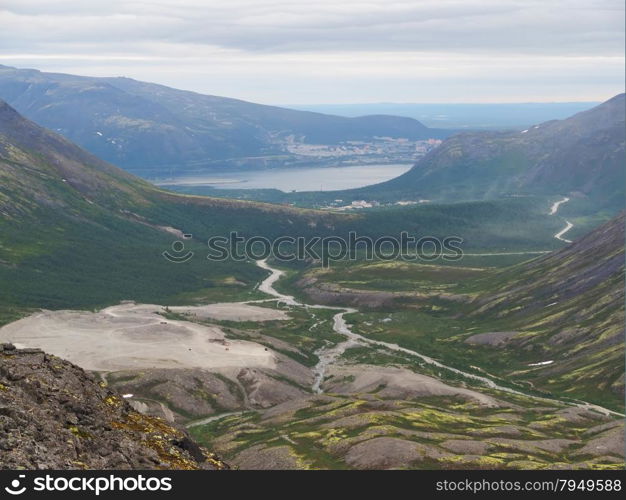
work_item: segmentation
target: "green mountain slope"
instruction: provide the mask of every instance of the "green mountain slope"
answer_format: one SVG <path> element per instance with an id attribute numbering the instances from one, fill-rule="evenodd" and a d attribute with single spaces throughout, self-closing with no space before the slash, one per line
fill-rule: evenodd
<path id="1" fill-rule="evenodd" d="M 589 198 L 599 204 L 622 207 L 624 200 L 625 145 L 624 132 L 625 96 L 621 94 L 600 105 L 564 120 L 556 120 L 537 125 L 521 132 L 460 134 L 447 140 L 404 175 L 382 184 L 361 190 L 363 194 L 373 196 L 394 193 L 401 196 L 426 197 L 430 199 L 481 199 L 514 194 L 570 194 Z"/>
<path id="2" fill-rule="evenodd" d="M 360 334 L 416 350 L 450 365 L 483 374 L 488 373 L 519 388 L 588 401 L 623 410 L 624 396 L 624 219 L 623 214 L 562 249 L 510 267 L 497 269 L 488 266 L 497 256 L 486 257 L 486 261 L 477 261 L 469 255 L 459 262 L 458 267 L 390 262 L 355 263 L 327 270 L 313 269 L 292 279 L 292 286 L 311 301 L 358 307 L 363 313 L 350 316 L 350 321 Z"/>
<path id="3" fill-rule="evenodd" d="M 613 394 L 623 401 L 624 392 L 624 228 L 626 217 L 623 214 L 566 247 L 545 257 L 511 268 L 489 283 L 497 293 L 488 293 L 476 301 L 477 309 L 471 316 L 496 318 L 510 329 L 520 330 L 519 334 L 504 340 L 496 351 L 507 356 L 539 363 L 521 370 L 517 370 L 510 375 L 529 380 L 539 387 L 580 397 L 581 394 Z"/>
<path id="4" fill-rule="evenodd" d="M 284 145 L 290 138 L 311 144 L 335 144 L 342 141 L 367 140 L 382 136 L 421 139 L 449 136 L 450 132 L 430 129 L 412 118 L 385 116 L 370 116 L 349 118 L 261 105 L 234 99 L 205 95 L 125 78 L 96 78 L 50 73 L 0 66 L 0 97 L 35 122 L 56 131 L 98 156 L 135 173 L 149 177 L 177 175 L 199 168 L 235 165 L 263 167 L 266 157 L 288 155 Z"/>
<path id="5" fill-rule="evenodd" d="M 244 237 L 263 236 L 272 239 L 282 236 L 347 236 L 350 230 L 362 236 L 397 236 L 406 230 L 416 236 L 461 236 L 466 248 L 506 251 L 512 249 L 548 249 L 560 245 L 552 236 L 563 223 L 556 218 L 544 215 L 550 200 L 521 199 L 436 206 L 408 207 L 364 214 L 343 214 L 252 202 L 182 195 L 161 190 L 93 156 L 58 135 L 28 121 L 5 103 L 0 103 L 0 280 L 0 321 L 8 321 L 28 308 L 89 308 L 111 304 L 126 299 L 165 304 L 218 301 L 255 296 L 254 287 L 264 273 L 250 262 L 225 261 L 212 263 L 206 259 L 208 237 L 237 231 Z M 161 256 L 184 233 L 194 235 L 184 243 L 195 255 L 192 260 L 177 266 Z"/>
<path id="6" fill-rule="evenodd" d="M 162 252 L 169 249 L 172 241 L 182 239 L 182 232 L 201 232 L 187 244 L 193 251 L 206 253 L 203 243 L 209 235 L 245 228 L 279 232 L 290 226 L 309 227 L 311 221 L 322 224 L 333 215 L 262 204 L 181 196 L 165 192 L 93 156 L 61 137 L 25 119 L 4 102 L 0 101 L 0 284 L 0 321 L 8 321 L 26 307 L 60 308 L 67 307 L 82 308 L 106 304 L 129 298 L 145 301 L 169 302 L 183 292 L 198 292 L 208 301 L 248 294 L 263 273 L 253 265 L 237 262 L 217 262 L 209 264 L 204 258 L 197 258 L 184 265 L 175 265 L 163 258 Z"/>

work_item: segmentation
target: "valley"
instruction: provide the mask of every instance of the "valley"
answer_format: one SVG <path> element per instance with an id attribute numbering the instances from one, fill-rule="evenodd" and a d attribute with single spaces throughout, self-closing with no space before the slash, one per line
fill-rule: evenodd
<path id="1" fill-rule="evenodd" d="M 440 350 L 435 358 L 403 346 L 387 339 L 394 338 L 398 316 L 405 314 L 406 304 L 379 313 L 378 307 L 363 313 L 355 308 L 303 303 L 277 289 L 286 273 L 258 260 L 257 265 L 270 273 L 256 287 L 262 293 L 273 297 L 244 302 L 181 307 L 165 307 L 128 303 L 91 313 L 39 313 L 0 329 L 0 340 L 13 342 L 19 347 L 39 347 L 93 371 L 122 394 L 136 409 L 174 421 L 184 422 L 195 437 L 241 468 L 384 468 L 413 463 L 417 467 L 543 468 L 543 460 L 559 460 L 562 466 L 602 468 L 620 467 L 620 450 L 609 445 L 619 434 L 613 418 L 623 418 L 623 406 L 617 411 L 572 399 L 566 390 L 558 397 L 508 377 L 499 378 L 472 364 L 462 370 L 439 361 L 450 357 Z M 479 269 L 409 265 L 425 278 L 432 295 L 417 300 L 440 303 L 444 296 L 434 280 L 443 273 L 472 280 L 485 279 Z M 284 322 L 295 323 L 297 337 L 280 334 Z M 367 325 L 386 323 L 383 339 Z M 469 326 L 470 340 L 496 334 L 475 334 L 475 326 Z M 563 437 L 563 432 L 572 432 L 570 425 L 589 429 Z M 394 268 L 396 264 L 365 264 L 366 269 L 379 267 Z M 441 316 L 434 309 L 417 320 Z M 435 431 L 437 425 L 450 421 L 455 425 Z M 111 333 L 116 336 L 113 343 L 106 342 Z M 75 335 L 85 335 L 82 344 Z M 524 407 L 524 418 L 516 413 Z M 483 364 L 477 357 L 469 362 Z M 498 366 L 489 362 L 490 372 Z M 344 272 L 354 273 L 350 265 Z"/>
<path id="2" fill-rule="evenodd" d="M 512 199 L 439 205 L 398 206 L 359 213 L 314 210 L 292 206 L 174 193 L 160 189 L 100 160 L 55 134 L 27 121 L 8 105 L 0 104 L 0 212 L 0 279 L 12 286 L 0 288 L 0 325 L 37 309 L 101 309 L 127 299 L 173 306 L 189 304 L 193 300 L 219 302 L 260 298 L 254 288 L 263 272 L 251 263 L 228 260 L 208 264 L 204 258 L 194 258 L 184 265 L 174 266 L 161 256 L 183 232 L 194 236 L 184 244 L 198 256 L 206 257 L 209 236 L 228 235 L 231 230 L 248 236 L 261 234 L 271 239 L 286 235 L 307 237 L 324 236 L 347 237 L 350 231 L 374 238 L 406 231 L 419 235 L 445 236 L 458 235 L 464 239 L 464 250 L 468 253 L 523 253 L 503 259 L 522 258 L 525 251 L 547 251 L 560 245 L 552 236 L 562 228 L 559 217 L 547 218 L 543 206 L 551 204 L 556 197 Z"/>
<path id="3" fill-rule="evenodd" d="M 0 486 L 9 496 L 44 492 L 52 497 L 192 497 L 239 493 L 242 485 L 264 493 L 278 489 L 274 473 L 244 485 L 239 471 L 368 471 L 358 483 L 369 495 L 384 496 L 400 484 L 380 481 L 369 471 L 402 470 L 417 496 L 534 497 L 548 494 L 623 495 L 626 464 L 626 96 L 624 92 L 624 4 L 615 0 L 580 2 L 346 0 L 342 2 L 251 1 L 59 2 L 9 0 L 0 4 L 0 230 Z M 323 496 L 332 489 L 318 481 Z"/>
<path id="4" fill-rule="evenodd" d="M 546 437 L 555 430 L 550 421 L 560 422 L 569 437 L 575 436 L 570 427 L 574 422 L 581 426 L 594 413 L 620 417 L 615 423 L 615 448 L 608 452 L 621 455 L 620 421 L 623 416 L 623 393 L 615 400 L 620 412 L 608 410 L 592 404 L 576 402 L 564 392 L 564 400 L 579 410 L 559 409 L 560 403 L 524 384 L 515 389 L 500 386 L 484 376 L 485 370 L 470 365 L 471 373 L 444 366 L 431 358 L 389 342 L 375 340 L 378 336 L 366 329 L 364 335 L 353 334 L 354 326 L 348 326 L 342 314 L 349 314 L 347 322 L 368 325 L 385 322 L 383 338 L 393 337 L 394 328 L 386 322 L 403 311 L 383 311 L 376 316 L 367 314 L 365 322 L 354 308 L 334 316 L 334 329 L 349 338 L 332 352 L 332 361 L 323 358 L 325 376 L 319 396 L 297 404 L 285 403 L 260 414 L 226 415 L 205 425 L 192 426 L 194 435 L 225 453 L 244 468 L 382 468 L 404 466 L 412 462 L 416 468 L 499 468 L 506 467 L 541 468 L 544 459 L 560 462 L 560 467 L 574 467 L 578 438 L 567 443 Z M 483 409 L 478 419 L 475 413 L 459 411 L 463 406 L 471 407 L 477 404 L 479 408 L 496 408 L 493 419 Z M 524 419 L 515 415 L 515 410 L 502 410 L 508 401 L 527 408 Z M 293 299 L 277 291 L 271 285 L 263 289 L 286 303 L 294 303 Z M 542 433 L 540 440 L 524 439 L 524 425 Z M 609 450 L 596 442 L 593 446 L 583 445 L 584 449 Z M 451 434 L 449 422 L 465 422 Z M 450 406 L 455 398 L 474 402 Z M 266 279 L 273 284 L 280 274 L 276 272 Z M 479 425 L 495 425 L 494 430 L 481 429 Z M 528 366 L 547 366 L 551 363 L 528 363 Z M 493 359 L 486 365 L 474 358 L 472 362 L 493 367 Z M 615 230 L 624 225 L 622 220 L 614 223 Z M 614 424 L 602 424 L 597 428 L 608 429 Z M 506 453 L 498 452 L 499 445 L 507 448 Z M 433 348 L 431 343 L 421 345 L 425 349 Z M 584 435 L 593 436 L 595 431 L 585 431 Z M 472 339 L 482 336 L 472 332 Z M 505 437 L 509 431 L 516 438 Z M 539 413 L 527 420 L 540 407 Z M 431 373 L 425 377 L 416 373 Z M 431 372 L 433 365 L 440 370 Z"/>
<path id="5" fill-rule="evenodd" d="M 612 205 L 599 205 L 594 193 L 575 194 L 570 190 L 419 203 L 381 194 L 381 203 L 357 210 L 343 210 L 324 201 L 327 196 L 361 191 L 283 193 L 264 201 L 172 192 L 145 182 L 89 154 L 58 135 L 29 121 L 0 101 L 0 278 L 11 286 L 0 288 L 0 341 L 27 354 L 43 351 L 86 370 L 99 387 L 114 391 L 125 411 L 186 428 L 196 441 L 229 464 L 244 469 L 322 468 L 501 469 L 623 469 L 624 409 L 623 333 L 624 219 Z M 234 231 L 245 238 L 330 237 L 346 239 L 351 232 L 374 239 L 406 233 L 418 236 L 460 236 L 464 257 L 456 261 L 409 252 L 406 259 L 373 259 L 355 247 L 354 256 L 325 267 L 314 259 L 207 259 L 207 239 Z M 90 432 L 79 420 L 70 430 L 79 441 Z M 451 138 L 423 159 L 450 147 Z M 164 253 L 190 257 L 179 261 L 164 258 Z M 8 395 L 18 390 L 7 379 Z M 421 169 L 420 162 L 400 178 Z"/>

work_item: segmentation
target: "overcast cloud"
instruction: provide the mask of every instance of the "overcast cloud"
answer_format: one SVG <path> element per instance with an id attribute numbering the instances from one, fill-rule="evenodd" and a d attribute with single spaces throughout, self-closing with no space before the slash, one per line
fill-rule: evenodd
<path id="1" fill-rule="evenodd" d="M 624 2 L 620 0 L 426 0 L 401 1 L 320 0 L 316 1 L 256 0 L 203 1 L 184 0 L 122 1 L 85 1 L 2 0 L 0 7 L 0 64 L 99 76 L 123 75 L 187 89 L 269 103 L 412 102 L 481 102 L 573 100 L 602 100 L 624 90 Z"/>

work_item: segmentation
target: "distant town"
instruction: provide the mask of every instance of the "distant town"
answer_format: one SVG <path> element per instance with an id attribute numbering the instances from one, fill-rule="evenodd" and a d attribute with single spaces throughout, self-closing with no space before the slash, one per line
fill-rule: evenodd
<path id="1" fill-rule="evenodd" d="M 375 137 L 373 141 L 347 141 L 336 144 L 309 144 L 293 135 L 281 139 L 281 146 L 285 152 L 300 158 L 305 158 L 309 161 L 314 160 L 326 163 L 330 161 L 336 164 L 348 165 L 355 164 L 409 162 L 415 161 L 443 142 L 439 139 L 411 140 L 405 138 Z"/>
<path id="2" fill-rule="evenodd" d="M 397 206 L 406 206 L 427 203 L 431 201 L 426 199 L 397 201 L 392 203 L 382 203 L 376 200 L 369 201 L 363 200 L 357 200 L 353 201 L 349 204 L 345 204 L 344 200 L 340 199 L 337 199 L 325 206 L 319 208 L 328 209 L 332 209 L 341 211 L 379 207 L 396 205 Z"/>

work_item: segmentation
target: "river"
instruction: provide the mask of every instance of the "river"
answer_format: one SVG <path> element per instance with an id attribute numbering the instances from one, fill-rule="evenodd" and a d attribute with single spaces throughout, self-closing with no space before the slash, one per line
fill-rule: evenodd
<path id="1" fill-rule="evenodd" d="M 320 360 L 314 368 L 315 378 L 312 389 L 315 393 L 323 393 L 322 385 L 327 367 L 336 361 L 348 348 L 358 345 L 380 346 L 397 352 L 401 352 L 418 358 L 426 363 L 462 376 L 462 377 L 479 382 L 492 389 L 533 398 L 542 401 L 555 401 L 597 411 L 606 415 L 617 415 L 622 417 L 625 415 L 606 408 L 586 402 L 570 403 L 551 398 L 535 396 L 507 387 L 499 385 L 491 379 L 448 366 L 416 351 L 401 347 L 397 344 L 369 339 L 353 332 L 344 317 L 346 314 L 358 312 L 358 309 L 327 306 L 318 304 L 307 304 L 299 302 L 294 297 L 280 293 L 274 288 L 274 284 L 284 275 L 283 271 L 270 267 L 266 260 L 259 260 L 255 263 L 260 267 L 269 271 L 270 275 L 261 282 L 258 289 L 276 298 L 280 302 L 290 305 L 308 308 L 327 309 L 340 311 L 333 317 L 333 331 L 347 338 L 344 342 L 331 346 L 321 348 L 316 353 Z"/>

